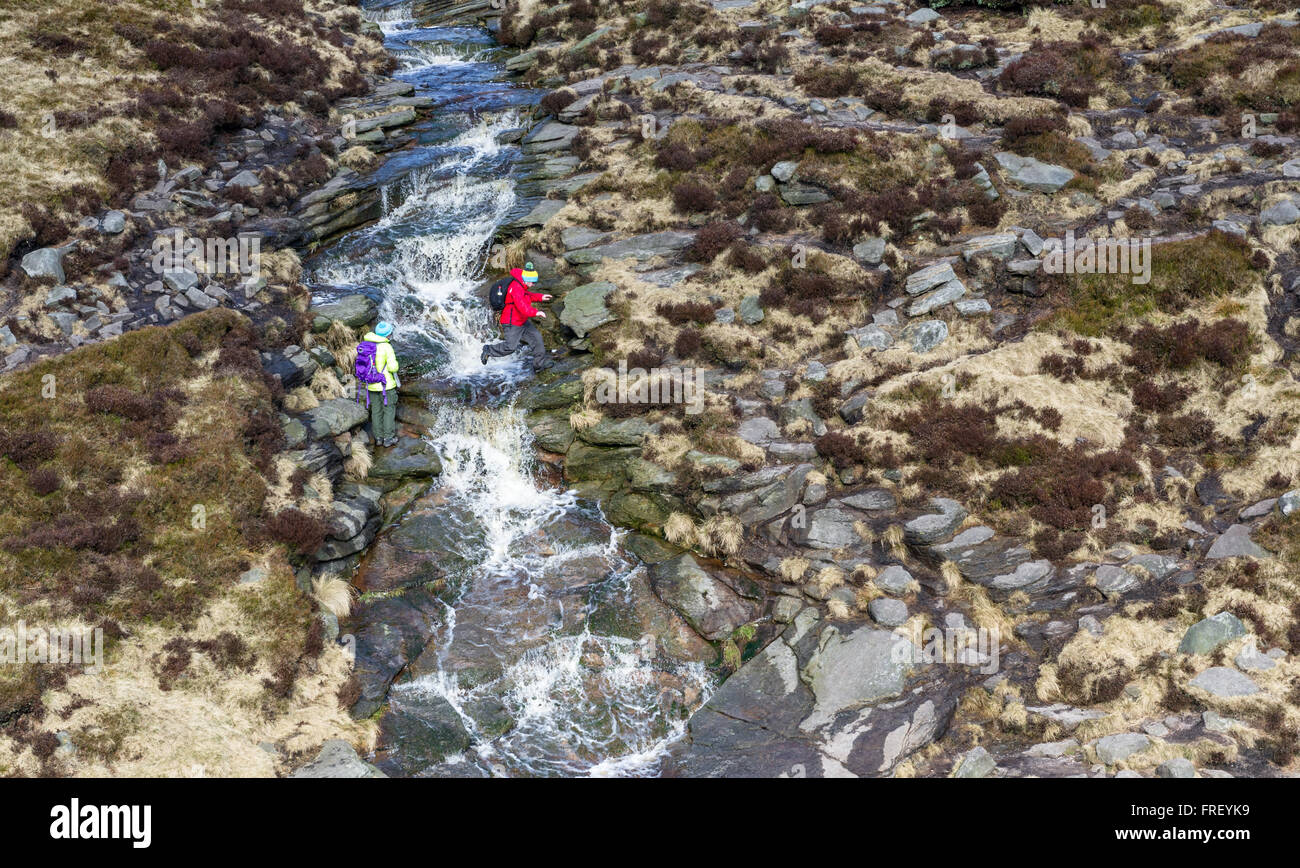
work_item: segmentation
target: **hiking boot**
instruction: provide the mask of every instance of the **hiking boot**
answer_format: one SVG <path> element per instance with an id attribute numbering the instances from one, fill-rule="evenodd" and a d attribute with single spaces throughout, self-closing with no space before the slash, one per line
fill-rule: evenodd
<path id="1" fill-rule="evenodd" d="M 486 365 L 489 357 L 488 352 L 488 345 L 484 345 L 481 352 L 480 359 L 482 364 Z"/>
<path id="2" fill-rule="evenodd" d="M 395 436 L 386 441 L 384 445 L 391 448 L 398 444 L 398 438 Z"/>
<path id="3" fill-rule="evenodd" d="M 547 359 L 540 362 L 536 362 L 532 365 L 535 372 L 540 373 L 548 370 L 554 367 L 554 361 Z"/>

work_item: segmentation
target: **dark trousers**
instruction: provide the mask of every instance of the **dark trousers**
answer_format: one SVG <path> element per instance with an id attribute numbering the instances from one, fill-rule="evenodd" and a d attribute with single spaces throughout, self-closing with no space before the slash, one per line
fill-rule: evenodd
<path id="1" fill-rule="evenodd" d="M 502 357 L 514 353 L 522 340 L 528 346 L 530 359 L 535 367 L 543 366 L 548 360 L 542 335 L 535 325 L 530 321 L 521 326 L 503 325 L 504 341 L 487 345 L 487 355 L 491 357 Z"/>
<path id="2" fill-rule="evenodd" d="M 373 391 L 369 393 L 370 401 L 370 412 L 372 435 L 376 443 L 382 443 L 396 436 L 396 421 L 397 395 L 396 390 L 390 389 L 388 393 L 388 401 L 385 405 L 383 392 Z"/>

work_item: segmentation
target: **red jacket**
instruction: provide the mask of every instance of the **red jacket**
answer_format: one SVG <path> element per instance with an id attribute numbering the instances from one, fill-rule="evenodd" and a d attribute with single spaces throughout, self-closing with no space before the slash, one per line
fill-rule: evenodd
<path id="1" fill-rule="evenodd" d="M 532 303 L 544 300 L 544 294 L 529 291 L 522 279 L 522 268 L 511 269 L 512 281 L 508 291 L 506 301 L 499 320 L 501 325 L 523 326 L 530 317 L 537 316 L 538 310 L 534 308 Z"/>

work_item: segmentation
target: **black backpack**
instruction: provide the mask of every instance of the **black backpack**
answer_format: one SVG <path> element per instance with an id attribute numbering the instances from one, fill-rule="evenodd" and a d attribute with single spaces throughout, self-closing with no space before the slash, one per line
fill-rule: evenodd
<path id="1" fill-rule="evenodd" d="M 513 282 L 513 277 L 508 276 L 500 279 L 492 285 L 488 292 L 488 301 L 491 308 L 494 312 L 498 313 L 503 312 L 510 287 Z"/>

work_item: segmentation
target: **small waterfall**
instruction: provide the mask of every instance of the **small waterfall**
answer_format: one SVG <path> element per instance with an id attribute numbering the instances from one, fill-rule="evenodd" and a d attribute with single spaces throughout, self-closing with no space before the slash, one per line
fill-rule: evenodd
<path id="1" fill-rule="evenodd" d="M 474 737 L 474 753 L 481 769 L 496 775 L 629 775 L 651 773 L 664 747 L 680 734 L 687 714 L 709 692 L 710 678 L 702 666 L 656 667 L 638 640 L 594 634 L 588 622 L 589 587 L 621 594 L 639 566 L 623 555 L 618 532 L 572 493 L 538 483 L 532 437 L 512 400 L 481 407 L 450 399 L 432 399 L 429 438 L 442 456 L 439 517 L 462 543 L 456 562 L 467 564 L 445 601 L 447 616 L 430 643 L 436 663 L 415 681 L 393 685 L 394 696 L 442 696 L 454 707 Z M 447 140 L 428 146 L 430 160 L 383 190 L 381 219 L 341 240 L 310 264 L 315 282 L 378 292 L 383 317 L 396 323 L 395 344 L 405 366 L 422 359 L 442 379 L 496 382 L 510 391 L 525 373 L 516 358 L 480 364 L 480 345 L 498 339 L 497 329 L 477 289 L 484 282 L 487 251 L 495 232 L 517 202 L 508 173 L 515 150 L 498 142 L 502 131 L 522 124 L 518 107 L 506 105 L 463 114 L 464 128 Z M 448 43 L 449 31 L 414 30 L 409 3 L 370 10 L 391 44 L 424 76 L 424 86 L 436 91 L 438 66 L 455 71 L 475 56 L 462 44 Z M 501 703 L 516 723 L 508 733 L 492 738 L 481 732 L 468 707 L 488 695 Z M 500 674 L 484 682 L 463 685 L 456 666 L 469 650 L 478 658 L 494 658 Z M 500 95 L 499 69 L 484 83 L 485 92 Z"/>

